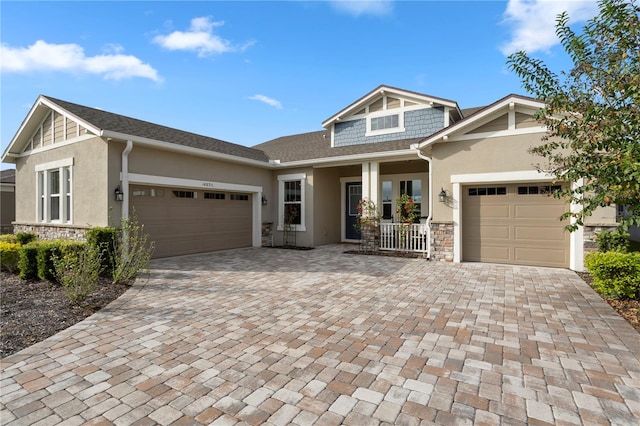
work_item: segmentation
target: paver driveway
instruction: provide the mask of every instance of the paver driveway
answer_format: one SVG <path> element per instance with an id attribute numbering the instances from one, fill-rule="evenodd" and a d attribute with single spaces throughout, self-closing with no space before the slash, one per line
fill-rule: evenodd
<path id="1" fill-rule="evenodd" d="M 478 264 L 446 264 L 421 260 L 343 254 L 345 247 L 336 245 L 309 250 L 245 249 L 153 261 L 151 280 L 136 285 L 106 309 L 51 338 L 1 361 L 1 424 L 235 424 L 379 424 L 638 424 L 640 417 L 640 336 L 572 272 L 558 269 Z"/>

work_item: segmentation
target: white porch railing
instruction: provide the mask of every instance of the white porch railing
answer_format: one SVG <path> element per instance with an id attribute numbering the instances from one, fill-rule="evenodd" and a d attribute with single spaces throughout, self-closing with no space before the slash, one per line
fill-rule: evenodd
<path id="1" fill-rule="evenodd" d="M 429 240 L 430 236 L 428 224 L 414 224 L 392 223 L 380 223 L 380 250 L 387 250 L 425 253 L 429 254 Z"/>

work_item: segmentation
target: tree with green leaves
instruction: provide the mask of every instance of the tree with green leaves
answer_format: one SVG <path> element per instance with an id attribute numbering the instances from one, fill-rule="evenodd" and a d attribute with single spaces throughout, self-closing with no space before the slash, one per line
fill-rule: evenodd
<path id="1" fill-rule="evenodd" d="M 545 162 L 537 165 L 539 171 L 547 172 L 560 181 L 582 183 L 565 188 L 556 195 L 567 199 L 581 207 L 581 211 L 567 212 L 561 219 L 573 217 L 574 222 L 566 228 L 573 231 L 583 224 L 583 219 L 600 207 L 618 205 L 627 206 L 627 215 L 620 220 L 621 228 L 625 229 L 630 225 L 640 225 L 640 112 L 638 108 L 640 97 L 640 8 L 635 0 L 600 0 L 598 15 L 587 23 L 580 34 L 569 28 L 569 17 L 566 12 L 559 15 L 556 22 L 556 34 L 573 63 L 573 68 L 558 75 L 553 72 L 540 60 L 532 58 L 522 51 L 510 55 L 506 63 L 521 79 L 526 90 L 544 102 L 546 106 L 537 112 L 536 119 L 548 128 L 540 146 L 532 148 L 531 152 L 544 157 Z"/>

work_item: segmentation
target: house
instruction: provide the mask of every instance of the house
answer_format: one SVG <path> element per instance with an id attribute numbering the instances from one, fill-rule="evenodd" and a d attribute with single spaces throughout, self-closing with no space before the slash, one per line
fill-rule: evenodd
<path id="1" fill-rule="evenodd" d="M 8 233 L 12 232 L 13 228 L 12 222 L 15 220 L 15 169 L 8 169 L 0 171 L 0 233 Z"/>
<path id="2" fill-rule="evenodd" d="M 134 211 L 156 245 L 156 257 L 262 245 L 265 239 L 280 245 L 292 230 L 299 247 L 361 240 L 355 226 L 358 202 L 365 197 L 379 206 L 384 227 L 391 232 L 397 221 L 395 201 L 403 192 L 414 199 L 422 223 L 415 225 L 422 245 L 418 248 L 434 260 L 491 262 L 564 267 L 582 271 L 583 254 L 592 246 L 591 235 L 603 227 L 615 226 L 615 209 L 602 209 L 585 228 L 569 235 L 557 217 L 570 206 L 548 195 L 559 186 L 573 183 L 555 182 L 534 168 L 538 160 L 527 151 L 539 143 L 545 131 L 532 117 L 542 105 L 541 101 L 511 94 L 486 107 L 462 110 L 455 101 L 381 85 L 323 121 L 321 131 L 281 137 L 251 148 L 40 95 L 1 158 L 16 165 L 16 231 L 33 231 L 46 238 L 82 238 L 88 227 L 116 225 Z"/>

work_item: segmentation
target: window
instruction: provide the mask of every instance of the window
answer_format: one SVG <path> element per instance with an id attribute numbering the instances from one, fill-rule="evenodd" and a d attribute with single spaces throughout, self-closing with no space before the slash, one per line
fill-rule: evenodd
<path id="1" fill-rule="evenodd" d="M 205 192 L 204 194 L 204 198 L 207 199 L 224 200 L 225 198 L 225 193 L 211 192 Z"/>
<path id="2" fill-rule="evenodd" d="M 417 220 L 418 222 L 422 214 L 421 211 L 421 203 L 422 199 L 421 182 L 420 178 L 415 180 L 404 180 L 400 181 L 400 196 L 405 194 L 412 198 L 414 203 L 416 207 L 415 212 L 417 216 Z"/>
<path id="3" fill-rule="evenodd" d="M 552 194 L 561 190 L 561 185 L 545 185 L 541 186 L 518 186 L 518 195 L 527 195 L 548 194 Z"/>
<path id="4" fill-rule="evenodd" d="M 306 174 L 296 174 L 282 175 L 278 176 L 279 186 L 278 227 L 279 231 L 284 229 L 284 224 L 291 225 L 295 225 L 297 231 L 305 231 L 305 192 Z"/>
<path id="5" fill-rule="evenodd" d="M 164 190 L 162 189 L 148 188 L 136 188 L 132 190 L 132 195 L 135 197 L 164 197 Z"/>
<path id="6" fill-rule="evenodd" d="M 36 166 L 37 180 L 37 210 L 36 217 L 38 222 L 68 223 L 72 223 L 72 172 L 73 158 L 61 160 Z"/>
<path id="7" fill-rule="evenodd" d="M 180 198 L 188 198 L 192 199 L 197 198 L 197 193 L 194 191 L 184 191 L 174 190 L 173 193 L 175 197 Z"/>
<path id="8" fill-rule="evenodd" d="M 395 128 L 399 127 L 398 121 L 399 117 L 398 113 L 393 115 L 371 118 L 371 131 L 375 131 L 380 130 Z"/>
<path id="9" fill-rule="evenodd" d="M 248 201 L 249 199 L 249 195 L 247 194 L 241 194 L 234 193 L 230 194 L 230 199 L 233 200 L 244 201 Z"/>
<path id="10" fill-rule="evenodd" d="M 382 219 L 393 219 L 393 200 L 392 181 L 382 181 Z"/>
<path id="11" fill-rule="evenodd" d="M 468 196 L 487 196 L 506 195 L 506 187 L 475 187 L 473 188 L 468 188 Z"/>

